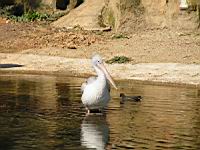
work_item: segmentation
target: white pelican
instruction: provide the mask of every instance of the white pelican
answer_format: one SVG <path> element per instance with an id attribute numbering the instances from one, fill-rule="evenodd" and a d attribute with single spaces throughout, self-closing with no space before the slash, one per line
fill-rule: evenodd
<path id="1" fill-rule="evenodd" d="M 82 102 L 86 108 L 88 115 L 90 112 L 90 110 L 96 109 L 100 109 L 100 110 L 107 106 L 108 103 L 110 99 L 110 86 L 108 82 L 108 79 L 112 85 L 117 89 L 116 85 L 105 67 L 103 61 L 99 55 L 96 55 L 92 57 L 92 64 L 97 74 L 97 77 L 92 77 L 88 78 L 86 82 L 82 84 L 81 88 L 82 92 L 83 93 L 81 98 Z"/>

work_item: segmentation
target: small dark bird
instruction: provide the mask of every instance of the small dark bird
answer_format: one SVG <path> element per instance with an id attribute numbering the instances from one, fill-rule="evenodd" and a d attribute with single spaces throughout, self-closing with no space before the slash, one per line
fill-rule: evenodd
<path id="1" fill-rule="evenodd" d="M 137 102 L 141 101 L 142 97 L 140 96 L 125 96 L 125 94 L 124 93 L 120 93 L 120 95 L 121 99 L 120 104 L 124 104 L 124 101 L 127 100 L 132 100 Z"/>

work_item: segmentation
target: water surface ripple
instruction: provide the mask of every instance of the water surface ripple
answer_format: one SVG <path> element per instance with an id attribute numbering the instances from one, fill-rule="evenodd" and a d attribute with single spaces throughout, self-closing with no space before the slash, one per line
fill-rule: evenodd
<path id="1" fill-rule="evenodd" d="M 99 150 L 108 149 L 152 149 L 156 150 L 177 149 L 189 150 L 190 149 L 200 149 L 200 89 L 171 87 L 144 85 L 121 81 L 118 81 L 119 91 L 112 90 L 112 98 L 107 109 L 104 114 L 99 114 L 86 116 L 84 107 L 82 106 L 80 98 L 81 97 L 80 86 L 84 79 L 80 78 L 36 75 L 2 75 L 0 78 L 0 149 L 5 150 L 30 150 L 35 149 L 40 150 L 50 150 L 71 149 L 78 150 L 95 149 Z M 129 95 L 141 95 L 143 98 L 141 102 L 125 101 L 124 105 L 119 103 L 120 99 L 119 95 L 120 91 Z"/>

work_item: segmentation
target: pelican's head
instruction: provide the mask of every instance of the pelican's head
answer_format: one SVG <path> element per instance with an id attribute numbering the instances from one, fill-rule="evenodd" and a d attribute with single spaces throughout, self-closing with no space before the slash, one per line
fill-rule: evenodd
<path id="1" fill-rule="evenodd" d="M 95 66 L 99 65 L 97 64 L 102 64 L 103 62 L 103 61 L 100 55 L 97 54 L 93 56 L 92 59 L 92 64 Z"/>
<path id="2" fill-rule="evenodd" d="M 93 66 L 98 68 L 101 72 L 103 72 L 106 77 L 113 86 L 116 90 L 117 89 L 116 85 L 111 76 L 107 70 L 103 62 L 102 58 L 98 55 L 94 55 L 92 58 L 92 64 Z"/>

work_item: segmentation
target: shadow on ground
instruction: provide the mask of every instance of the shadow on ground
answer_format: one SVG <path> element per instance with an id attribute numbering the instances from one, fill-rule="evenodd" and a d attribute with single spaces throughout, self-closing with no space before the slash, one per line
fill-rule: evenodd
<path id="1" fill-rule="evenodd" d="M 0 64 L 0 68 L 10 68 L 19 67 L 23 67 L 25 65 L 13 64 Z"/>

